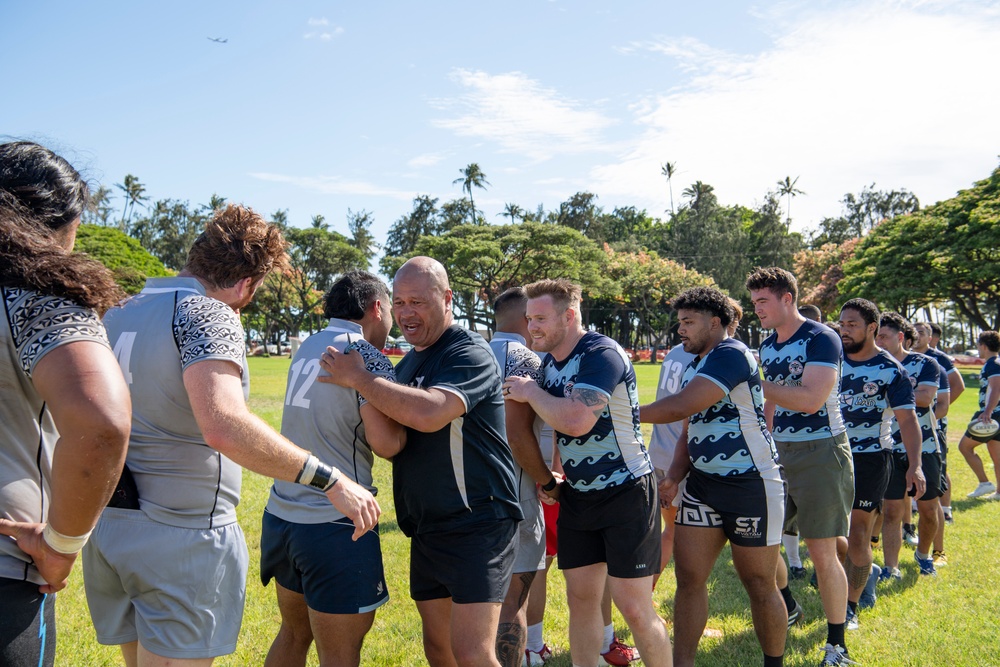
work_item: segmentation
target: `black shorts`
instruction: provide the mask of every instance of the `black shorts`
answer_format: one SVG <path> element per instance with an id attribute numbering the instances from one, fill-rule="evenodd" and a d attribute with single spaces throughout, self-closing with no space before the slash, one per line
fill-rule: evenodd
<path id="1" fill-rule="evenodd" d="M 584 492 L 574 489 L 568 483 L 561 486 L 558 525 L 558 568 L 565 570 L 601 563 L 607 563 L 608 575 L 619 578 L 641 578 L 659 573 L 661 554 L 661 519 L 654 475 L 648 474 L 636 480 L 612 487 Z"/>
<path id="2" fill-rule="evenodd" d="M 707 474 L 692 468 L 689 473 L 675 521 L 675 525 L 721 529 L 732 544 L 739 546 L 755 547 L 774 546 L 780 544 L 785 512 L 785 485 L 778 467 L 766 473 L 725 476 Z"/>
<path id="3" fill-rule="evenodd" d="M 890 464 L 890 480 L 886 490 L 884 498 L 887 500 L 900 500 L 905 498 L 910 490 L 906 486 L 905 474 L 908 468 L 908 458 L 905 452 L 892 451 L 891 455 Z"/>
<path id="4" fill-rule="evenodd" d="M 348 521 L 316 524 L 301 524 L 287 521 L 265 511 L 262 520 L 260 576 L 264 586 L 273 578 L 284 588 L 303 595 L 308 608 L 327 614 L 357 614 L 371 612 L 389 600 L 389 595 L 385 579 L 378 526 L 353 542 L 354 525 Z"/>
<path id="5" fill-rule="evenodd" d="M 56 645 L 55 605 L 56 595 L 41 594 L 38 584 L 27 581 L 0 578 L 0 654 L 0 665 L 15 667 L 53 667 Z"/>
<path id="6" fill-rule="evenodd" d="M 855 496 L 852 509 L 869 512 L 876 511 L 881 511 L 889 482 L 891 467 L 891 453 L 888 449 L 878 452 L 853 454 L 855 474 Z"/>
<path id="7" fill-rule="evenodd" d="M 972 434 L 967 427 L 964 437 L 969 438 L 978 443 L 984 444 L 993 441 L 1000 441 L 1000 433 L 995 434 L 992 436 L 985 437 Z M 970 423 L 978 419 L 982 413 L 982 410 L 976 410 L 971 418 Z M 995 418 L 997 414 L 995 410 L 993 414 Z"/>
<path id="8" fill-rule="evenodd" d="M 930 452 L 921 454 L 921 464 L 926 481 L 926 489 L 924 494 L 917 500 L 928 501 L 936 499 L 942 496 L 944 491 L 942 487 L 943 476 L 942 475 L 942 464 L 940 454 L 936 452 Z"/>
<path id="9" fill-rule="evenodd" d="M 495 519 L 488 522 L 469 525 L 455 531 L 437 531 L 415 534 L 411 541 L 410 589 L 412 600 L 424 601 L 451 597 L 454 603 L 465 604 L 503 601 L 510 583 L 516 554 L 518 520 L 513 519 Z"/>

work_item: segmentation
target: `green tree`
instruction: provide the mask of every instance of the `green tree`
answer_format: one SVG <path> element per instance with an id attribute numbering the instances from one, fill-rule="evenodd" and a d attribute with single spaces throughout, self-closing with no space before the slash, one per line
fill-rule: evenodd
<path id="1" fill-rule="evenodd" d="M 778 194 L 787 198 L 786 214 L 787 212 L 786 226 L 790 227 L 791 221 L 791 199 L 798 195 L 807 193 L 795 187 L 799 179 L 798 175 L 794 180 L 787 176 L 784 179 L 778 182 Z"/>
<path id="2" fill-rule="evenodd" d="M 188 202 L 184 201 L 166 199 L 157 201 L 149 210 L 149 215 L 136 220 L 131 226 L 131 235 L 140 241 L 142 246 L 169 268 L 176 271 L 181 269 L 186 262 L 188 250 L 193 242 L 204 229 L 210 214 L 204 207 L 192 208 Z"/>
<path id="3" fill-rule="evenodd" d="M 860 239 L 854 238 L 839 244 L 829 243 L 817 248 L 804 248 L 796 253 L 793 260 L 793 272 L 797 279 L 799 288 L 799 303 L 816 305 L 825 315 L 835 314 L 846 299 L 841 294 L 841 282 L 845 278 L 844 265 L 853 258 Z"/>
<path id="4" fill-rule="evenodd" d="M 857 194 L 847 193 L 841 201 L 843 211 L 839 217 L 827 217 L 822 220 L 811 241 L 813 248 L 828 243 L 841 243 L 851 238 L 862 237 L 873 229 L 881 221 L 919 210 L 919 201 L 914 194 L 904 189 L 884 191 L 876 190 L 874 182 Z"/>
<path id="5" fill-rule="evenodd" d="M 464 224 L 469 224 L 469 219 L 472 218 L 475 224 L 483 225 L 487 222 L 480 216 L 475 215 L 471 200 L 464 198 L 449 201 L 443 204 L 438 214 L 438 229 L 443 232 Z"/>
<path id="6" fill-rule="evenodd" d="M 493 226 L 463 225 L 437 236 L 425 236 L 420 239 L 411 255 L 427 255 L 441 261 L 448 271 L 455 297 L 455 308 L 471 326 L 492 326 L 492 302 L 506 289 L 545 278 L 565 277 L 580 283 L 589 294 L 600 293 L 607 282 L 603 269 L 604 257 L 600 247 L 576 231 L 557 225 L 528 222 L 522 224 Z M 392 275 L 401 262 L 386 275 Z"/>
<path id="7" fill-rule="evenodd" d="M 412 255 L 417 243 L 422 236 L 435 234 L 440 231 L 437 206 L 438 200 L 427 195 L 418 195 L 413 201 L 413 211 L 401 217 L 392 224 L 388 232 L 383 257 L 380 261 L 380 270 L 384 275 L 391 276 L 395 271 L 406 259 Z"/>
<path id="8" fill-rule="evenodd" d="M 473 197 L 473 188 L 477 188 L 485 190 L 486 186 L 491 184 L 485 179 L 487 178 L 477 163 L 471 163 L 465 168 L 460 170 L 462 177 L 454 180 L 453 184 L 462 184 L 462 190 L 467 193 L 471 207 L 470 220 L 471 224 L 476 225 L 476 210 Z"/>
<path id="9" fill-rule="evenodd" d="M 363 209 L 354 213 L 349 207 L 347 213 L 348 228 L 350 235 L 349 241 L 351 245 L 361 251 L 366 260 L 366 269 L 380 247 L 371 231 L 374 220 L 373 214 Z"/>
<path id="10" fill-rule="evenodd" d="M 145 194 L 145 186 L 141 183 L 137 177 L 131 174 L 127 174 L 124 178 L 123 183 L 114 185 L 124 193 L 125 201 L 122 214 L 122 218 L 119 224 L 119 229 L 126 233 L 131 233 L 130 227 L 133 215 L 137 206 L 145 208 L 145 203 L 150 199 Z"/>
<path id="11" fill-rule="evenodd" d="M 674 202 L 672 191 L 672 179 L 676 172 L 676 162 L 666 162 L 661 165 L 661 174 L 666 177 L 670 199 L 670 211 L 672 217 L 675 213 Z"/>
<path id="12" fill-rule="evenodd" d="M 164 265 L 143 248 L 137 240 L 124 234 L 120 230 L 110 227 L 91 224 L 83 224 L 78 227 L 75 247 L 75 251 L 87 254 L 102 263 L 113 272 L 116 280 L 125 292 L 132 294 L 139 293 L 148 277 L 163 277 L 171 274 Z"/>
<path id="13" fill-rule="evenodd" d="M 511 220 L 511 224 L 515 224 L 519 218 L 523 220 L 527 212 L 516 204 L 510 203 L 505 203 L 504 212 L 496 214 L 509 216 Z"/>
<path id="14" fill-rule="evenodd" d="M 88 224 L 94 224 L 102 226 L 108 226 L 110 217 L 114 210 L 110 203 L 112 194 L 110 190 L 102 185 L 99 185 L 98 188 L 90 193 L 90 198 L 88 205 L 83 213 L 82 218 L 83 223 Z"/>
<path id="15" fill-rule="evenodd" d="M 589 238 L 600 243 L 605 240 L 603 213 L 602 208 L 596 205 L 597 195 L 589 192 L 577 192 L 560 205 L 554 220 L 557 224 L 577 230 Z"/>

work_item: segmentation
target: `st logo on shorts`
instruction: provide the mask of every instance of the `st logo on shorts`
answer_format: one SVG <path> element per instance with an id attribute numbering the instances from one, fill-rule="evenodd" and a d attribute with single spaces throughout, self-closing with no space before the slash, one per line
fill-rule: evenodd
<path id="1" fill-rule="evenodd" d="M 761 534 L 759 529 L 761 517 L 738 517 L 735 521 L 735 525 L 734 532 L 741 537 L 753 539 L 760 538 Z"/>

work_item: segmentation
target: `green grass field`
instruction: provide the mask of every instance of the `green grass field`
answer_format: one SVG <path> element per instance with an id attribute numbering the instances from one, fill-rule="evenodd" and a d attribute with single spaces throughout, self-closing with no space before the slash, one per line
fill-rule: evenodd
<path id="1" fill-rule="evenodd" d="M 903 582 L 879 591 L 877 609 L 861 614 L 861 629 L 847 636 L 853 658 L 867 666 L 908 666 L 941 665 L 977 667 L 1000 664 L 1000 559 L 996 558 L 1000 534 L 1000 502 L 968 501 L 964 495 L 975 486 L 975 479 L 955 447 L 950 468 L 955 490 L 956 524 L 948 529 L 946 547 L 950 562 L 935 579 L 920 579 L 908 548 L 901 553 Z M 424 665 L 419 618 L 407 592 L 409 542 L 395 527 L 389 464 L 378 459 L 375 472 L 383 514 L 381 539 L 392 600 L 380 609 L 364 646 L 362 665 Z M 251 552 L 245 618 L 237 652 L 216 661 L 217 666 L 261 665 L 279 624 L 273 587 L 263 588 L 258 576 L 260 519 L 271 480 L 245 471 L 240 520 Z M 698 665 L 758 665 L 761 661 L 745 594 L 733 570 L 728 548 L 719 558 L 710 585 L 710 627 L 722 629 L 722 638 L 701 641 Z M 97 645 L 84 599 L 80 567 L 76 568 L 69 588 L 58 596 L 59 647 L 56 662 L 60 666 L 122 665 L 117 648 Z M 785 665 L 818 665 L 826 631 L 818 593 L 803 581 L 794 581 L 792 590 L 806 611 L 805 620 L 789 632 Z M 279 425 L 289 358 L 251 358 L 251 408 L 273 425 Z M 569 667 L 567 613 L 562 575 L 552 568 L 544 637 L 556 653 L 552 667 Z M 955 445 L 978 400 L 973 384 L 952 409 L 950 441 Z M 673 575 L 668 569 L 654 595 L 656 605 L 668 623 L 673 614 Z M 636 367 L 642 403 L 653 399 L 660 366 L 640 363 Z M 616 627 L 624 638 L 629 634 L 616 611 Z M 313 653 L 309 665 L 318 664 Z M 989 474 L 992 469 L 983 450 Z"/>

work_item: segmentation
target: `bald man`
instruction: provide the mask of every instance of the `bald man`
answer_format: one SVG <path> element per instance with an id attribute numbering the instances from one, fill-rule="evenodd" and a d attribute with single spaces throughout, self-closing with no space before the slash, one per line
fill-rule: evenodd
<path id="1" fill-rule="evenodd" d="M 393 284 L 393 312 L 397 323 L 412 349 L 396 366 L 396 383 L 368 371 L 356 350 L 344 354 L 330 347 L 320 363 L 331 375 L 318 380 L 355 388 L 374 408 L 407 427 L 406 447 L 393 458 L 394 496 L 399 527 L 411 540 L 410 588 L 422 620 L 425 656 L 432 667 L 479 666 L 500 667 L 494 648 L 501 607 L 511 577 L 516 547 L 517 524 L 522 518 L 515 481 L 512 453 L 507 440 L 500 368 L 492 351 L 481 336 L 453 324 L 452 293 L 444 266 L 429 257 L 414 257 L 395 273 Z"/>

